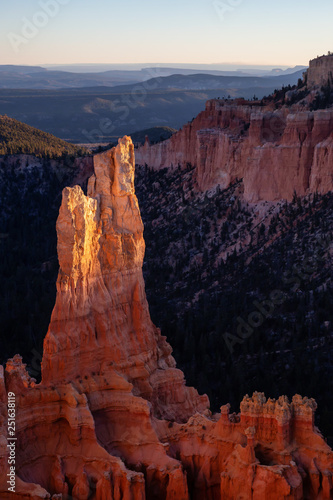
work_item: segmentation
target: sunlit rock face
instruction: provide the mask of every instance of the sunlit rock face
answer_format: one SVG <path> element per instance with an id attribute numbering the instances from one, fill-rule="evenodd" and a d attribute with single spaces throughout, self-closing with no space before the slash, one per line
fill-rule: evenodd
<path id="1" fill-rule="evenodd" d="M 0 499 L 34 499 L 123 500 L 282 499 L 330 499 L 332 494 L 333 454 L 314 425 L 315 401 L 295 395 L 291 403 L 286 397 L 269 401 L 260 393 L 244 398 L 238 415 L 230 414 L 229 405 L 222 406 L 220 414 L 212 415 L 208 409 L 208 399 L 185 385 L 183 373 L 177 369 L 168 343 L 151 321 L 145 295 L 142 268 L 144 252 L 143 227 L 134 188 L 134 151 L 130 138 L 123 137 L 116 148 L 94 157 L 94 174 L 89 180 L 87 197 L 78 186 L 65 189 L 57 223 L 59 270 L 56 302 L 44 344 L 41 384 L 30 378 L 19 355 L 8 361 L 6 369 L 0 371 Z M 7 402 L 9 393 L 15 393 L 16 409 L 16 492 L 9 492 L 6 482 L 9 452 L 7 445 Z"/>
<path id="2" fill-rule="evenodd" d="M 136 153 L 137 164 L 158 168 L 192 165 L 196 168 L 195 172 L 198 188 L 203 191 L 207 190 L 219 184 L 222 188 L 226 188 L 237 179 L 244 179 L 244 197 L 248 202 L 273 201 L 284 199 L 291 200 L 295 192 L 300 196 L 317 191 L 323 194 L 333 189 L 332 161 L 333 149 L 333 109 L 310 112 L 292 111 L 287 107 L 277 110 L 241 102 L 237 104 L 216 100 L 207 101 L 206 109 L 169 139 L 156 145 L 150 145 L 146 142 Z"/>
<path id="3" fill-rule="evenodd" d="M 199 397 L 193 389 L 186 388 L 182 372 L 176 369 L 170 347 L 150 319 L 142 272 L 145 247 L 143 236 L 143 227 L 137 199 L 134 190 L 134 148 L 130 138 L 124 137 L 115 148 L 94 158 L 94 175 L 89 179 L 87 197 L 79 186 L 63 190 L 63 199 L 57 223 L 58 253 L 60 268 L 57 284 L 57 297 L 48 332 L 45 339 L 42 372 L 43 383 L 66 383 L 80 377 L 89 377 L 94 373 L 106 373 L 119 371 L 133 387 L 134 393 L 150 401 L 156 416 L 163 416 L 177 420 L 185 420 L 196 410 L 202 410 L 208 406 L 207 397 Z"/>

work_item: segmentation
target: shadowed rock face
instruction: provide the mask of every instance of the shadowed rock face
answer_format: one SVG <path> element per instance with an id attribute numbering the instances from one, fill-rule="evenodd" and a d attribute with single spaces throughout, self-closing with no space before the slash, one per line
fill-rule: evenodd
<path id="1" fill-rule="evenodd" d="M 330 498 L 332 490 L 333 454 L 313 424 L 315 401 L 295 396 L 291 403 L 284 397 L 267 401 L 262 393 L 244 397 L 239 415 L 229 415 L 229 405 L 222 407 L 220 415 L 212 415 L 208 409 L 208 398 L 185 386 L 183 373 L 177 369 L 168 343 L 151 321 L 145 295 L 142 268 L 144 252 L 143 227 L 134 188 L 134 150 L 130 138 L 123 137 L 116 148 L 94 157 L 94 174 L 89 180 L 87 197 L 78 186 L 64 190 L 57 226 L 60 270 L 57 285 L 57 298 L 44 344 L 41 383 L 37 385 L 28 375 L 20 356 L 15 356 L 0 373 L 0 499 L 74 498 L 79 500 L 230 499 L 273 499 Z M 8 492 L 6 481 L 8 466 L 7 427 L 7 393 L 16 393 L 16 493 Z"/>
<path id="2" fill-rule="evenodd" d="M 311 192 L 325 193 L 333 189 L 332 163 L 333 147 L 333 109 L 312 112 L 308 111 L 292 111 L 287 107 L 275 111 L 268 107 L 246 104 L 235 104 L 217 100 L 207 101 L 206 109 L 180 131 L 162 143 L 151 146 L 147 143 L 138 149 L 136 156 L 137 164 L 157 168 L 183 166 L 189 163 L 196 167 L 196 178 L 199 190 L 205 191 L 219 184 L 222 188 L 226 188 L 237 179 L 244 179 L 244 198 L 250 202 L 283 200 L 292 200 L 295 191 L 299 197 Z"/>

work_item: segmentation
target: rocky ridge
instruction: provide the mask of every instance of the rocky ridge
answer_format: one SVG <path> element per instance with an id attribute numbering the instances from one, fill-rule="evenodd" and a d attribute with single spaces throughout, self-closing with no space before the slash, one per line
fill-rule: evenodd
<path id="1" fill-rule="evenodd" d="M 144 251 L 143 228 L 134 188 L 134 149 L 130 139 L 125 136 L 114 149 L 94 157 L 94 175 L 89 179 L 87 197 L 79 187 L 65 188 L 57 225 L 60 270 L 57 283 L 57 297 L 44 347 L 41 384 L 37 384 L 28 374 L 20 356 L 15 356 L 0 373 L 1 429 L 0 466 L 1 474 L 1 498 L 24 498 L 127 499 L 233 499 L 242 492 L 244 498 L 330 498 L 332 490 L 333 454 L 314 425 L 315 401 L 295 395 L 291 403 L 284 397 L 268 401 L 261 392 L 244 398 L 239 415 L 231 414 L 228 405 L 221 407 L 221 414 L 213 415 L 208 410 L 208 398 L 185 386 L 183 373 L 176 369 L 170 346 L 151 321 L 145 295 L 142 268 Z M 8 465 L 7 428 L 7 394 L 15 392 L 17 408 L 16 433 L 17 438 L 16 493 L 8 492 L 5 476 Z"/>

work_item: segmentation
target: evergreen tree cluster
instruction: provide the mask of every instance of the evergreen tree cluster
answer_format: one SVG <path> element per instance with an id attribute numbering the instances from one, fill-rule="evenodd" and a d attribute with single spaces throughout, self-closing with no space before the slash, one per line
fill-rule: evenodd
<path id="1" fill-rule="evenodd" d="M 184 371 L 189 384 L 208 394 L 214 411 L 218 411 L 221 404 L 230 403 L 236 412 L 243 396 L 256 390 L 264 391 L 270 398 L 285 394 L 291 397 L 296 393 L 316 398 L 319 406 L 317 418 L 321 431 L 332 440 L 333 436 L 333 402 L 331 396 L 333 389 L 333 286 L 332 259 L 329 248 L 333 239 L 333 194 L 317 195 L 301 199 L 295 195 L 291 203 L 282 202 L 273 206 L 267 204 L 263 215 L 257 216 L 257 208 L 244 203 L 242 195 L 242 181 L 237 181 L 227 190 L 218 189 L 208 196 L 196 192 L 192 169 L 159 172 L 143 168 L 137 170 L 136 189 L 145 227 L 146 253 L 144 271 L 148 300 L 153 321 L 160 327 L 172 346 L 179 367 Z M 279 291 L 282 298 L 272 311 L 267 303 L 273 290 Z M 250 322 L 256 323 L 259 313 L 264 318 L 254 328 Z"/>
<path id="2" fill-rule="evenodd" d="M 0 116 L 0 155 L 29 154 L 39 157 L 45 157 L 54 158 L 71 155 L 74 156 L 82 155 L 88 152 L 84 149 L 76 146 L 60 139 L 48 133 L 41 131 L 7 116 Z"/>

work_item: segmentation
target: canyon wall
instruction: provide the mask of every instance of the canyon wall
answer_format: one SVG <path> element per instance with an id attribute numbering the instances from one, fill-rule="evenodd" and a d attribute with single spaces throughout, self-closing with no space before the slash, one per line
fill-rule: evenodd
<path id="1" fill-rule="evenodd" d="M 328 499 L 332 498 L 333 453 L 314 424 L 315 401 L 296 395 L 290 403 L 285 396 L 273 401 L 260 393 L 244 397 L 239 414 L 231 414 L 229 405 L 222 406 L 220 414 L 210 413 L 208 399 L 185 385 L 183 373 L 176 368 L 170 345 L 151 321 L 142 276 L 144 250 L 143 227 L 134 188 L 134 149 L 130 138 L 125 137 L 111 150 L 93 157 L 94 175 L 89 179 L 87 197 L 80 187 L 65 188 L 57 223 L 59 270 L 56 302 L 44 344 L 41 384 L 29 376 L 19 354 L 8 361 L 5 369 L 0 368 L 0 493 L 1 499 L 145 500 L 300 499 Z M 8 491 L 8 474 L 11 451 L 8 447 L 8 420 L 12 412 L 7 406 L 8 398 L 14 394 L 16 408 L 15 449 L 15 491 Z"/>
<path id="2" fill-rule="evenodd" d="M 188 164 L 194 165 L 198 188 L 203 191 L 207 190 L 219 184 L 224 189 L 237 179 L 243 179 L 245 199 L 250 202 L 257 202 L 262 200 L 273 201 L 284 199 L 291 200 L 295 191 L 299 197 L 315 191 L 325 193 L 333 189 L 333 170 L 332 166 L 333 142 L 333 110 L 307 111 L 291 112 L 290 108 L 284 107 L 278 110 L 239 100 L 237 103 L 217 100 L 207 101 L 206 109 L 169 139 L 156 145 L 146 143 L 136 151 L 136 160 L 139 165 L 147 165 L 153 168 L 173 168 L 179 166 L 184 167 Z"/>

